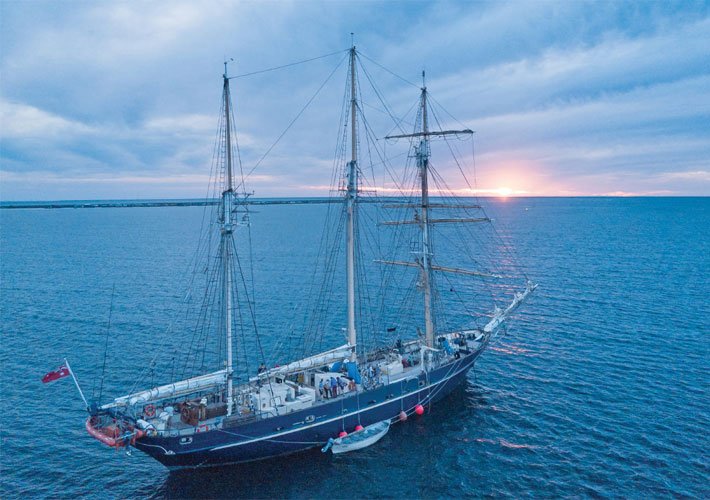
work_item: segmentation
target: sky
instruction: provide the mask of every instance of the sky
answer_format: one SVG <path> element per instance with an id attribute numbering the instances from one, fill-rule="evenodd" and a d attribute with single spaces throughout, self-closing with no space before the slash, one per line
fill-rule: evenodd
<path id="1" fill-rule="evenodd" d="M 235 118 L 244 170 L 251 170 L 342 59 L 353 35 L 364 66 L 396 116 L 403 117 L 417 100 L 422 69 L 426 69 L 428 90 L 442 110 L 448 126 L 474 129 L 475 163 L 464 164 L 478 194 L 544 196 L 710 195 L 710 3 L 687 1 L 571 1 L 479 2 L 391 1 L 287 2 L 179 1 L 125 2 L 0 0 L 0 201 L 32 200 L 190 198 L 206 195 L 221 98 L 223 60 L 233 58 L 229 74 L 238 75 L 340 51 L 338 55 L 275 71 L 232 80 Z M 248 186 L 258 197 L 326 195 L 330 181 L 347 69 L 342 63 L 326 86 L 248 179 Z M 390 132 L 382 108 L 374 97 L 363 98 L 363 107 L 376 134 Z M 466 193 L 465 183 L 451 184 Z M 444 173 L 453 166 L 441 163 Z"/>

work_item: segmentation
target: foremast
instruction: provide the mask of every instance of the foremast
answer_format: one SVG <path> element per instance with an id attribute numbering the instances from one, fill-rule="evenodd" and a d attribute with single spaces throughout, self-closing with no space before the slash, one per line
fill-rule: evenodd
<path id="1" fill-rule="evenodd" d="M 422 245 L 421 258 L 417 261 L 420 269 L 420 280 L 424 302 L 425 339 L 426 347 L 434 348 L 435 327 L 432 308 L 433 270 L 460 272 L 467 274 L 480 274 L 463 270 L 432 265 L 433 249 L 431 238 L 431 223 L 446 222 L 477 222 L 489 219 L 440 219 L 432 220 L 430 211 L 432 207 L 429 201 L 429 189 L 428 185 L 430 149 L 430 137 L 473 133 L 470 129 L 438 131 L 430 132 L 428 124 L 428 114 L 427 91 L 425 79 L 425 72 L 421 72 L 423 83 L 421 89 L 420 101 L 421 113 L 421 131 L 410 134 L 387 136 L 386 139 L 395 139 L 402 138 L 419 139 L 419 145 L 414 147 L 421 188 L 421 198 L 419 208 L 422 216 L 416 221 L 421 229 L 421 241 Z M 389 264 L 411 265 L 405 262 L 382 261 Z"/>
<path id="2" fill-rule="evenodd" d="M 428 131 L 427 110 L 427 91 L 424 78 L 424 72 L 422 72 L 423 84 L 421 91 L 422 129 L 423 134 L 416 152 L 417 163 L 421 182 L 421 203 L 422 257 L 421 280 L 424 298 L 425 338 L 427 347 L 433 347 L 434 339 L 434 327 L 432 315 L 432 273 L 431 262 L 432 252 L 430 236 L 429 209 L 428 174 L 430 152 Z"/>
<path id="3" fill-rule="evenodd" d="M 233 337 L 232 326 L 232 301 L 231 256 L 232 236 L 234 225 L 234 197 L 232 164 L 230 94 L 229 79 L 227 75 L 227 62 L 224 62 L 225 70 L 223 76 L 223 92 L 224 106 L 226 162 L 225 168 L 224 189 L 221 196 L 222 200 L 219 220 L 221 227 L 220 247 L 223 271 L 222 289 L 224 313 L 224 333 L 226 340 L 226 371 L 227 393 L 227 414 L 231 416 L 233 404 L 233 366 L 232 341 Z"/>
<path id="4" fill-rule="evenodd" d="M 351 122 L 351 160 L 348 164 L 346 199 L 347 220 L 346 225 L 346 269 L 347 291 L 347 331 L 348 343 L 352 348 L 351 361 L 356 361 L 356 354 L 357 336 L 355 318 L 355 270 L 356 266 L 355 257 L 355 248 L 358 183 L 357 152 L 357 132 L 356 128 L 357 108 L 357 102 L 355 68 L 356 50 L 354 44 L 350 50 Z"/>

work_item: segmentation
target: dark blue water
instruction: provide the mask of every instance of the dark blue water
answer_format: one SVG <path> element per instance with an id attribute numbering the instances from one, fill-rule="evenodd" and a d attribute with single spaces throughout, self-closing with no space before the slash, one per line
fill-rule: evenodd
<path id="1" fill-rule="evenodd" d="M 2 386 L 0 488 L 1 497 L 39 496 L 156 497 L 377 497 L 548 496 L 710 497 L 710 397 L 710 326 L 710 199 L 515 199 L 491 202 L 490 212 L 540 288 L 496 344 L 480 360 L 464 385 L 424 416 L 393 427 L 381 443 L 360 452 L 336 457 L 314 452 L 262 463 L 172 474 L 137 451 L 132 457 L 107 449 L 85 434 L 83 407 L 69 378 L 44 386 L 38 379 L 66 356 L 89 393 L 100 373 L 111 292 L 115 288 L 106 394 L 119 395 L 131 387 L 159 347 L 179 329 L 182 294 L 202 217 L 200 207 L 33 210 L 0 210 L 2 264 L 0 369 Z M 262 206 L 252 219 L 262 272 L 262 285 L 271 289 L 258 306 L 271 325 L 263 334 L 273 336 L 288 328 L 309 271 L 300 264 L 314 257 L 325 206 Z"/>

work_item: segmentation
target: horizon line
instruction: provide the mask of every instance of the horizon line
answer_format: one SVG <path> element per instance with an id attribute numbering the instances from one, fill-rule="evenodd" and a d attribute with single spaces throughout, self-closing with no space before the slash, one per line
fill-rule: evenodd
<path id="1" fill-rule="evenodd" d="M 133 202 L 144 203 L 156 202 L 175 203 L 208 203 L 219 198 L 103 198 L 36 200 L 0 200 L 0 208 L 25 208 L 25 204 L 36 204 L 36 206 L 44 206 L 52 204 L 83 203 Z M 708 198 L 710 195 L 691 195 L 677 194 L 673 195 L 631 194 L 600 194 L 598 195 L 510 195 L 506 196 L 496 195 L 485 195 L 457 196 L 461 198 L 476 198 L 504 200 L 517 199 L 573 199 L 596 198 L 692 198 Z M 337 203 L 341 199 L 325 196 L 266 196 L 249 198 L 254 201 L 267 200 L 315 200 L 333 203 Z M 378 199 L 398 199 L 407 197 L 389 196 L 374 198 L 369 198 L 368 201 Z"/>

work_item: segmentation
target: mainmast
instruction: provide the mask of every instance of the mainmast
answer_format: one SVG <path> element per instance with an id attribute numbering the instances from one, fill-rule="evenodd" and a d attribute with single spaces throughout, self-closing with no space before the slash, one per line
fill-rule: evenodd
<path id="1" fill-rule="evenodd" d="M 232 171 L 231 127 L 230 96 L 229 79 L 227 75 L 227 62 L 224 62 L 225 70 L 223 76 L 223 87 L 226 159 L 224 189 L 222 193 L 221 221 L 221 255 L 223 267 L 223 299 L 225 324 L 226 350 L 227 392 L 227 412 L 229 416 L 232 412 L 233 398 L 232 319 L 232 290 L 231 267 L 231 248 L 234 219 L 233 203 L 234 199 Z"/>
<path id="2" fill-rule="evenodd" d="M 357 108 L 356 93 L 355 65 L 356 51 L 354 44 L 350 50 L 351 101 L 351 160 L 348 164 L 348 173 L 346 197 L 347 216 L 346 255 L 347 295 L 347 310 L 348 322 L 347 326 L 348 342 L 353 348 L 352 361 L 356 359 L 356 350 L 357 338 L 355 322 L 355 225 L 357 194 L 358 188 L 357 169 L 356 112 Z"/>

